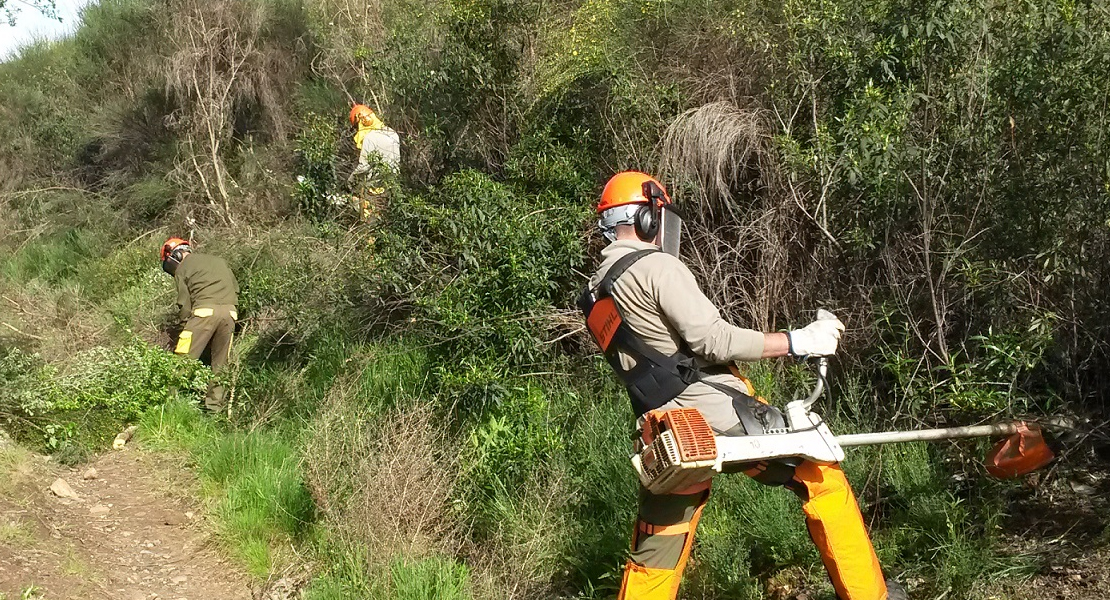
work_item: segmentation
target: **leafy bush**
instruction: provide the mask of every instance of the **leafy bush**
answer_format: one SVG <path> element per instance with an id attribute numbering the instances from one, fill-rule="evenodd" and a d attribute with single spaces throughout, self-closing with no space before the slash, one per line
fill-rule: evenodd
<path id="1" fill-rule="evenodd" d="M 308 114 L 305 119 L 305 124 L 298 133 L 296 154 L 298 162 L 296 182 L 294 194 L 298 207 L 306 214 L 317 219 L 323 219 L 335 214 L 336 209 L 331 198 L 338 192 L 337 186 L 338 138 L 335 119 L 319 114 Z"/>
<path id="2" fill-rule="evenodd" d="M 584 217 L 582 209 L 557 202 L 552 196 L 529 197 L 474 170 L 452 175 L 428 195 L 395 204 L 390 217 L 375 245 L 375 264 L 381 268 L 382 284 L 388 295 L 417 304 L 420 320 L 426 321 L 429 332 L 442 342 L 440 347 L 453 349 L 453 361 L 467 355 L 486 358 L 497 363 L 522 364 L 537 360 L 547 352 L 542 344 L 545 313 L 567 301 L 567 292 L 584 258 L 578 232 Z"/>
<path id="3" fill-rule="evenodd" d="M 0 411 L 16 431 L 30 437 L 37 433 L 42 445 L 53 451 L 69 441 L 88 446 L 104 446 L 114 435 L 120 423 L 136 420 L 148 408 L 182 397 L 196 402 L 205 392 L 210 374 L 209 370 L 197 361 L 185 360 L 133 338 L 129 344 L 112 348 L 98 347 L 79 353 L 62 366 L 43 363 L 38 357 L 13 348 L 0 359 L 0 374 L 4 385 L 0 395 Z"/>

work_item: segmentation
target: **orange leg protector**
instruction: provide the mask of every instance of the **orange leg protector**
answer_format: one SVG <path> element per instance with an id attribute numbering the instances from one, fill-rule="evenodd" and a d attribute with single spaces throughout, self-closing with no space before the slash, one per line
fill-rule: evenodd
<path id="1" fill-rule="evenodd" d="M 886 600 L 887 590 L 882 572 L 852 490 L 839 465 L 820 465 L 806 461 L 796 467 L 793 479 L 786 485 L 801 497 L 808 529 L 840 600 Z"/>
<path id="2" fill-rule="evenodd" d="M 638 517 L 632 537 L 632 552 L 625 568 L 618 600 L 672 600 L 676 598 L 683 571 L 689 557 L 697 524 L 709 495 L 709 481 L 675 493 L 660 495 L 652 494 L 644 488 L 640 489 Z"/>

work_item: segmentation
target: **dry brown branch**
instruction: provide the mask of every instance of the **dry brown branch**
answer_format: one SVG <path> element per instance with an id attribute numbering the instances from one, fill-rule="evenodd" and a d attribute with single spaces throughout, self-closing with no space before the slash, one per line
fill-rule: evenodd
<path id="1" fill-rule="evenodd" d="M 279 47 L 266 41 L 264 36 L 268 17 L 265 4 L 236 2 L 229 0 L 210 2 L 198 0 L 178 0 L 171 28 L 171 55 L 168 63 L 167 91 L 183 101 L 179 124 L 183 128 L 186 152 L 178 164 L 178 174 L 186 183 L 195 182 L 215 214 L 225 223 L 234 224 L 230 199 L 236 186 L 224 162 L 234 131 L 235 112 L 241 105 L 254 103 L 261 107 L 271 132 L 277 140 L 286 138 L 286 125 L 281 100 L 285 83 L 280 77 L 288 74 L 295 61 Z"/>

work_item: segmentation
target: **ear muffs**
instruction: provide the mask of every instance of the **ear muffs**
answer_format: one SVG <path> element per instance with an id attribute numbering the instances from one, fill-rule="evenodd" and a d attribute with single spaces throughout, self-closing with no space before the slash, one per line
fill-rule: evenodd
<path id="1" fill-rule="evenodd" d="M 651 179 L 642 183 L 642 196 L 647 199 L 648 203 L 637 210 L 634 217 L 634 227 L 638 236 L 645 241 L 651 241 L 655 239 L 660 227 L 662 205 L 670 202 L 662 188 Z"/>
<path id="2" fill-rule="evenodd" d="M 180 244 L 170 253 L 162 263 L 162 270 L 172 276 L 175 276 L 176 269 L 182 263 L 184 252 L 191 252 L 191 248 L 186 244 Z"/>
<path id="3" fill-rule="evenodd" d="M 171 276 L 175 276 L 176 270 L 180 264 L 180 260 L 175 259 L 172 255 L 163 260 L 161 265 L 164 272 L 171 275 Z"/>
<path id="4" fill-rule="evenodd" d="M 633 223 L 635 231 L 639 238 L 645 241 L 651 241 L 655 239 L 659 229 L 659 220 L 656 215 L 656 211 L 651 204 L 639 207 L 634 216 Z"/>

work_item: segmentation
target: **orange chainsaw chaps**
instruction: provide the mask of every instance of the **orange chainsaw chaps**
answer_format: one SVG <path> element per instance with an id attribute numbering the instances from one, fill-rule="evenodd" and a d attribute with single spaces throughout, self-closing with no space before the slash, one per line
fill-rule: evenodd
<path id="1" fill-rule="evenodd" d="M 887 593 L 884 577 L 853 492 L 838 465 L 820 465 L 806 460 L 796 468 L 794 480 L 806 487 L 807 495 L 803 505 L 808 529 L 839 597 L 843 600 L 885 600 Z"/>
<path id="2" fill-rule="evenodd" d="M 1018 424 L 1017 432 L 996 444 L 987 456 L 986 469 L 992 475 L 999 478 L 1014 478 L 1027 474 L 1044 466 L 1053 460 L 1055 456 L 1044 439 L 1039 427 L 1022 422 Z"/>
<path id="3" fill-rule="evenodd" d="M 658 569 L 641 566 L 631 561 L 627 561 L 625 569 L 621 589 L 618 600 L 674 600 L 682 573 L 671 569 Z"/>
<path id="4" fill-rule="evenodd" d="M 629 560 L 626 564 L 617 600 L 676 600 L 683 573 L 689 559 L 697 526 L 708 497 L 707 494 L 694 512 L 689 522 L 670 526 L 656 526 L 637 520 L 633 533 L 632 544 L 634 551 L 638 545 L 640 536 L 653 531 L 659 535 L 684 536 L 683 545 L 678 561 L 673 569 L 648 567 Z M 708 480 L 704 484 L 697 484 L 689 490 L 683 490 L 682 494 L 692 493 L 696 487 L 700 493 L 704 489 L 709 489 Z"/>

